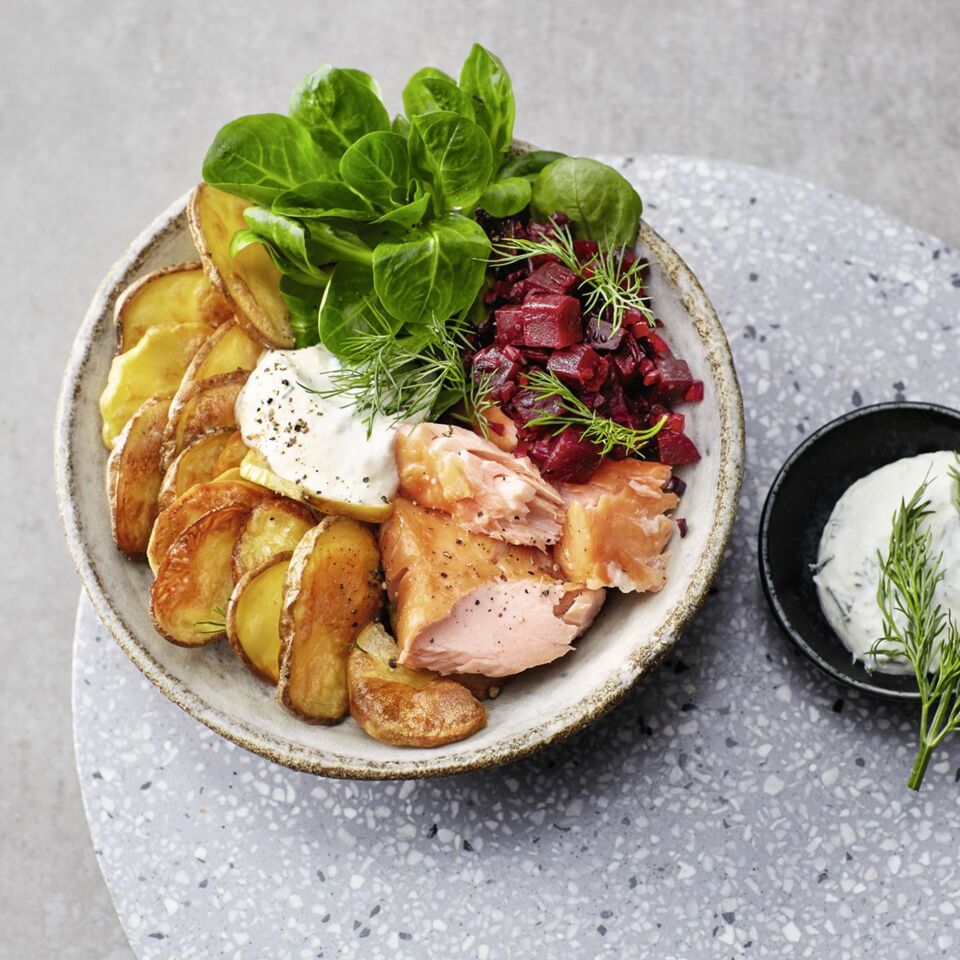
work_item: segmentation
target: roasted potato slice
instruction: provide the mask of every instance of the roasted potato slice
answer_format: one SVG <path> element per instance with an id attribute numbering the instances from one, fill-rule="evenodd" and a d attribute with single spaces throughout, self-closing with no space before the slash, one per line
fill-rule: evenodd
<path id="1" fill-rule="evenodd" d="M 398 663 L 400 651 L 394 639 L 378 624 L 370 624 L 358 636 L 348 659 L 348 684 L 351 715 L 368 734 L 379 741 L 396 746 L 434 747 L 464 739 L 486 726 L 486 710 L 463 684 L 430 672 L 410 670 Z"/>
<path id="2" fill-rule="evenodd" d="M 249 449 L 244 442 L 242 436 L 239 431 L 233 431 L 226 445 L 218 458 L 214 468 L 214 476 L 218 476 L 228 470 L 237 469 L 239 474 L 239 468 Z"/>
<path id="3" fill-rule="evenodd" d="M 263 502 L 253 509 L 235 548 L 233 558 L 233 572 L 235 582 L 239 582 L 243 576 L 252 570 L 261 568 L 278 555 L 293 551 L 302 538 L 318 522 L 312 512 L 301 504 L 284 497 Z"/>
<path id="4" fill-rule="evenodd" d="M 230 254 L 231 241 L 235 233 L 248 228 L 242 212 L 252 204 L 201 182 L 195 189 L 188 206 L 188 222 L 205 271 L 212 284 L 234 307 L 238 320 L 247 327 L 250 333 L 268 346 L 290 348 L 294 346 L 288 310 L 279 290 L 280 273 L 263 245 L 255 244 L 246 247 L 233 258 Z"/>
<path id="5" fill-rule="evenodd" d="M 219 477 L 228 467 L 221 469 L 221 457 L 233 437 L 237 435 L 237 431 L 223 430 L 218 432 L 204 435 L 196 439 L 179 453 L 164 473 L 158 501 L 160 510 L 164 510 L 191 487 L 197 484 L 211 481 Z"/>
<path id="6" fill-rule="evenodd" d="M 237 397 L 249 375 L 248 371 L 239 370 L 192 383 L 187 391 L 179 392 L 171 404 L 161 450 L 161 465 L 166 471 L 178 454 L 196 439 L 204 434 L 237 428 L 235 409 Z"/>
<path id="7" fill-rule="evenodd" d="M 127 424 L 110 454 L 107 465 L 107 486 L 113 536 L 119 549 L 132 556 L 141 556 L 145 553 L 151 530 L 158 511 L 158 497 L 161 486 L 160 454 L 163 432 L 170 403 L 169 399 L 153 397 L 143 403 Z"/>
<path id="8" fill-rule="evenodd" d="M 279 621 L 283 598 L 284 584 L 292 553 L 288 552 L 273 557 L 260 567 L 250 570 L 236 581 L 227 609 L 226 625 L 228 638 L 232 648 L 243 664 L 261 679 L 276 685 L 279 675 L 279 656 L 280 644 Z"/>
<path id="9" fill-rule="evenodd" d="M 231 373 L 238 370 L 253 371 L 264 349 L 262 344 L 248 335 L 244 328 L 231 319 L 215 329 L 198 350 L 184 375 L 182 388 L 203 380 L 222 374 Z"/>
<path id="10" fill-rule="evenodd" d="M 156 629 L 167 639 L 178 645 L 194 647 L 204 645 L 226 634 L 225 612 L 233 587 L 230 560 L 234 544 L 242 529 L 249 511 L 245 507 L 233 506 L 207 512 L 184 530 L 171 545 L 164 556 L 151 589 L 151 612 Z"/>
<path id="11" fill-rule="evenodd" d="M 306 504 L 323 513 L 346 517 L 366 523 L 382 523 L 389 518 L 393 510 L 393 504 L 362 505 L 347 503 L 343 501 L 320 497 L 308 493 L 295 483 L 279 476 L 272 471 L 262 456 L 255 450 L 249 450 L 240 466 L 241 475 L 250 481 L 266 487 L 283 496 Z"/>
<path id="12" fill-rule="evenodd" d="M 118 352 L 123 353 L 136 346 L 148 329 L 155 327 L 197 322 L 214 328 L 233 317 L 232 307 L 208 280 L 199 261 L 163 267 L 155 270 L 130 285 L 118 299 L 114 314 L 117 327 Z"/>
<path id="13" fill-rule="evenodd" d="M 157 572 L 167 551 L 176 539 L 194 522 L 207 513 L 228 507 L 242 507 L 247 514 L 259 503 L 274 496 L 272 492 L 243 480 L 239 475 L 228 472 L 214 481 L 194 485 L 158 515 L 148 542 L 147 557 L 152 570 Z M 227 563 L 232 562 L 232 553 Z"/>
<path id="14" fill-rule="evenodd" d="M 334 724 L 349 712 L 346 667 L 351 644 L 361 629 L 377 616 L 381 608 L 382 592 L 378 550 L 372 533 L 367 527 L 346 518 L 327 517 L 304 536 L 293 553 L 284 588 L 284 600 L 280 620 L 281 651 L 278 696 L 281 703 L 292 712 L 311 722 Z"/>
<path id="15" fill-rule="evenodd" d="M 172 397 L 177 390 L 191 360 L 212 329 L 206 323 L 186 323 L 170 326 L 160 326 L 149 329 L 134 348 L 114 358 L 99 404 L 103 421 L 102 434 L 105 445 L 110 450 L 126 424 L 143 402 L 153 396 Z"/>

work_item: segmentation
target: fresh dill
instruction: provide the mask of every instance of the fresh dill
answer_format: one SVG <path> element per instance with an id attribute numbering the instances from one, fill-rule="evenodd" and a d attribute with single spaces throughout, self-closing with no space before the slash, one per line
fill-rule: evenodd
<path id="1" fill-rule="evenodd" d="M 453 417 L 485 427 L 484 413 L 492 404 L 489 394 L 490 376 L 474 378 L 464 364 L 463 354 L 470 349 L 469 326 L 465 319 L 454 317 L 445 321 L 434 318 L 417 331 L 397 335 L 388 325 L 375 322 L 346 339 L 346 351 L 350 359 L 330 375 L 331 387 L 319 390 L 300 384 L 303 388 L 324 398 L 343 398 L 345 404 L 354 406 L 370 433 L 376 418 L 383 417 L 393 423 L 406 419 L 436 418 L 453 408 Z"/>
<path id="2" fill-rule="evenodd" d="M 213 616 L 219 619 L 202 620 L 194 622 L 194 627 L 203 628 L 198 632 L 209 634 L 216 634 L 223 633 L 226 628 L 226 611 L 218 606 L 213 608 Z"/>
<path id="3" fill-rule="evenodd" d="M 555 436 L 571 427 L 580 429 L 582 438 L 590 441 L 600 449 L 601 455 L 606 456 L 618 448 L 622 448 L 632 455 L 640 455 L 645 446 L 659 433 L 667 420 L 666 415 L 654 426 L 644 430 L 632 428 L 600 415 L 589 407 L 552 372 L 536 370 L 528 375 L 526 388 L 542 400 L 556 400 L 561 408 L 559 412 L 545 411 L 526 423 L 527 428 L 542 427 L 552 430 Z"/>
<path id="4" fill-rule="evenodd" d="M 936 592 L 945 575 L 942 554 L 934 554 L 932 534 L 925 522 L 932 512 L 926 493 L 931 481 L 927 477 L 908 502 L 903 501 L 894 517 L 887 557 L 879 553 L 880 573 L 877 596 L 883 623 L 883 636 L 874 643 L 870 652 L 875 656 L 903 656 L 914 669 L 921 705 L 918 752 L 907 786 L 919 790 L 932 752 L 951 733 L 960 730 L 960 626 L 936 600 Z"/>
<path id="5" fill-rule="evenodd" d="M 494 243 L 491 264 L 495 266 L 509 265 L 542 255 L 553 256 L 580 279 L 584 302 L 584 312 L 597 314 L 609 320 L 613 334 L 620 329 L 628 310 L 636 310 L 642 314 L 651 328 L 657 325 L 649 304 L 649 298 L 643 295 L 643 270 L 649 265 L 646 260 L 637 260 L 626 266 L 617 250 L 600 244 L 597 251 L 587 261 L 581 261 L 574 246 L 574 239 L 568 226 L 550 222 L 552 235 L 538 239 L 518 238 L 504 239 Z"/>

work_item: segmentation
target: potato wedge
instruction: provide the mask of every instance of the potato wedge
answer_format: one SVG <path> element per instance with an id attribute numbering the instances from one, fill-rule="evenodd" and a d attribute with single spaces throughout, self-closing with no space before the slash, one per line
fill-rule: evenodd
<path id="1" fill-rule="evenodd" d="M 199 261 L 163 267 L 155 270 L 130 285 L 118 299 L 114 313 L 117 328 L 118 352 L 123 353 L 135 347 L 149 328 L 196 322 L 215 327 L 232 318 L 234 310 L 208 280 Z"/>
<path id="2" fill-rule="evenodd" d="M 253 509 L 234 550 L 233 561 L 233 573 L 235 582 L 254 569 L 259 569 L 279 555 L 293 551 L 306 533 L 317 524 L 317 519 L 307 507 L 289 499 L 278 498 L 263 502 Z"/>
<path id="3" fill-rule="evenodd" d="M 368 734 L 379 741 L 396 746 L 434 747 L 464 739 L 486 726 L 486 710 L 463 684 L 430 672 L 411 670 L 397 663 L 400 652 L 395 640 L 389 636 L 380 624 L 370 624 L 358 636 L 348 660 L 348 684 L 351 715 Z"/>
<path id="4" fill-rule="evenodd" d="M 237 425 L 235 410 L 236 399 L 249 375 L 248 371 L 238 370 L 195 382 L 184 392 L 178 392 L 171 404 L 161 450 L 161 465 L 166 471 L 178 454 L 200 436 L 213 432 L 236 429 Z"/>
<path id="5" fill-rule="evenodd" d="M 279 290 L 280 273 L 266 249 L 260 243 L 247 246 L 234 257 L 229 254 L 232 238 L 236 232 L 248 228 L 242 212 L 252 204 L 201 182 L 195 189 L 188 204 L 188 222 L 205 271 L 210 281 L 234 307 L 238 319 L 252 335 L 268 346 L 290 348 L 294 346 L 288 310 Z"/>
<path id="6" fill-rule="evenodd" d="M 126 424 L 144 401 L 154 396 L 173 397 L 191 360 L 212 329 L 206 323 L 186 323 L 149 329 L 134 348 L 114 358 L 99 404 L 103 421 L 102 434 L 105 445 L 110 450 Z"/>
<path id="7" fill-rule="evenodd" d="M 119 549 L 131 556 L 144 556 L 152 527 L 158 513 L 158 498 L 161 487 L 160 455 L 163 432 L 170 403 L 169 399 L 153 397 L 143 403 L 127 424 L 110 454 L 107 465 L 107 487 L 113 537 Z"/>
<path id="8" fill-rule="evenodd" d="M 254 486 L 229 472 L 213 481 L 193 486 L 159 514 L 151 532 L 147 548 L 147 558 L 152 570 L 157 572 L 167 551 L 173 543 L 190 525 L 207 513 L 228 507 L 241 507 L 248 513 L 259 503 L 274 496 L 273 492 Z M 232 561 L 232 553 L 227 562 Z"/>
<path id="9" fill-rule="evenodd" d="M 226 625 L 228 638 L 234 652 L 244 665 L 261 679 L 276 685 L 279 675 L 279 658 L 280 644 L 279 621 L 283 598 L 283 588 L 292 553 L 288 552 L 276 556 L 260 567 L 250 570 L 236 582 L 227 609 Z"/>
<path id="10" fill-rule="evenodd" d="M 280 620 L 281 653 L 278 698 L 287 709 L 308 721 L 318 723 L 336 723 L 348 713 L 347 662 L 351 644 L 360 630 L 377 616 L 381 608 L 382 592 L 378 550 L 372 533 L 367 527 L 346 518 L 327 517 L 304 536 L 293 553 L 284 588 L 284 600 Z"/>
<path id="11" fill-rule="evenodd" d="M 151 612 L 156 629 L 172 643 L 192 647 L 205 645 L 226 634 L 225 612 L 233 588 L 230 556 L 249 512 L 245 507 L 233 506 L 206 513 L 189 526 L 172 544 L 164 556 L 151 589 Z"/>
<path id="12" fill-rule="evenodd" d="M 249 449 L 244 442 L 242 436 L 239 431 L 233 431 L 226 445 L 218 458 L 214 468 L 214 476 L 218 476 L 228 470 L 239 468 Z"/>
<path id="13" fill-rule="evenodd" d="M 393 504 L 364 505 L 347 503 L 343 501 L 319 497 L 306 492 L 298 485 L 275 474 L 257 450 L 250 450 L 240 465 L 241 475 L 250 481 L 266 487 L 283 496 L 306 504 L 323 513 L 346 517 L 363 522 L 375 524 L 385 522 L 393 512 Z"/>
<path id="14" fill-rule="evenodd" d="M 191 487 L 197 484 L 211 481 L 224 472 L 219 468 L 221 455 L 236 431 L 224 430 L 218 432 L 204 435 L 196 439 L 179 453 L 164 473 L 158 500 L 159 509 L 164 510 Z M 160 451 L 158 447 L 158 467 Z"/>

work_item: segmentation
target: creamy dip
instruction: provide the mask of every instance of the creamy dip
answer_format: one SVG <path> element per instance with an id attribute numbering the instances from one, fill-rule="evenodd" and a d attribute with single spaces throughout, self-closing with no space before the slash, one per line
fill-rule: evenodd
<path id="1" fill-rule="evenodd" d="M 335 387 L 330 376 L 339 369 L 338 359 L 321 345 L 297 350 L 271 350 L 264 353 L 236 400 L 236 416 L 244 442 L 259 452 L 273 472 L 315 496 L 363 506 L 381 506 L 393 499 L 399 483 L 394 456 L 395 429 L 384 417 L 375 418 L 370 434 L 353 406 L 342 397 L 325 398 L 312 391 L 325 391 Z"/>
<path id="2" fill-rule="evenodd" d="M 913 669 L 904 658 L 871 655 L 869 651 L 882 632 L 882 619 L 876 598 L 879 579 L 878 551 L 887 556 L 893 518 L 904 499 L 908 502 L 925 478 L 931 479 L 926 494 L 933 514 L 925 521 L 932 534 L 934 556 L 942 551 L 945 576 L 936 593 L 940 605 L 960 620 L 960 510 L 957 505 L 957 482 L 949 471 L 958 466 L 957 455 L 950 450 L 900 460 L 884 467 L 854 483 L 838 501 L 825 528 L 819 548 L 817 573 L 814 578 L 825 617 L 853 656 L 872 670 L 890 673 L 910 673 Z"/>

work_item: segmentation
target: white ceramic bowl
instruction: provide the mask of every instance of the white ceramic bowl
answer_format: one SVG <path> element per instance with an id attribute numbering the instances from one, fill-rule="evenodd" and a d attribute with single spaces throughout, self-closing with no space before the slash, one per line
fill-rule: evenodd
<path id="1" fill-rule="evenodd" d="M 449 774 L 501 763 L 522 756 L 582 727 L 609 708 L 662 659 L 701 604 L 716 573 L 734 521 L 743 466 L 743 416 L 741 396 L 727 340 L 715 312 L 696 279 L 674 250 L 644 222 L 637 248 L 652 261 L 650 292 L 671 344 L 705 383 L 704 402 L 684 407 L 690 433 L 702 452 L 702 461 L 677 472 L 689 483 L 680 511 L 688 523 L 689 536 L 672 544 L 665 590 L 650 596 L 611 594 L 599 619 L 570 655 L 511 681 L 490 707 L 487 728 L 465 741 L 432 749 L 396 749 L 369 738 L 351 719 L 335 727 L 310 726 L 283 711 L 269 687 L 253 677 L 235 658 L 226 642 L 193 651 L 169 644 L 154 630 L 149 613 L 150 572 L 145 562 L 130 562 L 113 545 L 104 480 L 106 453 L 101 441 L 98 404 L 116 344 L 113 316 L 114 301 L 127 285 L 156 267 L 197 258 L 185 222 L 186 197 L 181 199 L 142 233 L 101 282 L 80 328 L 66 369 L 57 416 L 56 437 L 58 499 L 68 542 L 86 589 L 103 622 L 133 663 L 171 700 L 219 734 L 254 752 L 289 767 L 330 776 L 361 778 L 405 778 Z"/>

